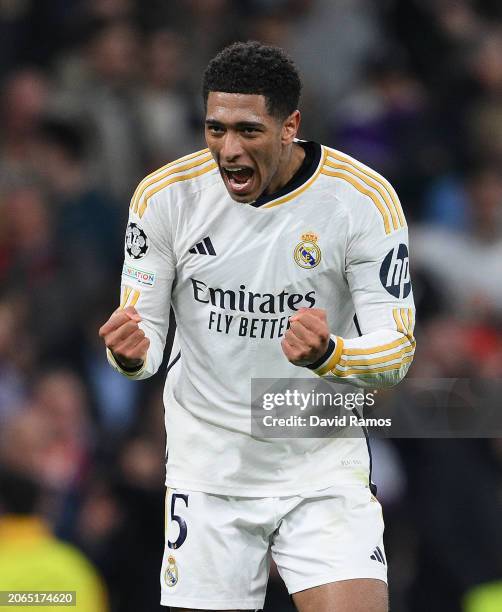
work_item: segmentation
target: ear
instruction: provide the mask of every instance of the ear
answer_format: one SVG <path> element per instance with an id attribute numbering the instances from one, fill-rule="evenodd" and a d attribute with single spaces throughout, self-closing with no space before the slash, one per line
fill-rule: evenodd
<path id="1" fill-rule="evenodd" d="M 296 110 L 286 118 L 283 123 L 281 137 L 281 142 L 283 146 L 292 144 L 297 134 L 300 125 L 301 117 L 300 110 Z"/>

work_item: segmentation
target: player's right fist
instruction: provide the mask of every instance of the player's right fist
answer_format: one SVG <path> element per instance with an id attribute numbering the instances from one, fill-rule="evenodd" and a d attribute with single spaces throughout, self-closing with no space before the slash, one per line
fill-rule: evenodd
<path id="1" fill-rule="evenodd" d="M 124 309 L 117 309 L 100 329 L 99 334 L 104 341 L 107 348 L 111 350 L 118 363 L 126 369 L 135 369 L 140 367 L 145 360 L 150 343 L 144 332 L 138 325 L 141 320 L 141 318 L 134 307 L 130 306 Z"/>

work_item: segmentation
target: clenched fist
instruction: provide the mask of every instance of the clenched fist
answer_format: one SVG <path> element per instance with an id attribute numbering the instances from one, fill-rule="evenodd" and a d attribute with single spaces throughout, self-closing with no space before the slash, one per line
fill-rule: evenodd
<path id="1" fill-rule="evenodd" d="M 298 366 L 305 366 L 314 363 L 322 357 L 327 352 L 330 336 L 325 310 L 314 308 L 301 308 L 296 314 L 290 317 L 290 326 L 285 335 L 281 343 L 282 349 L 288 360 L 292 363 Z"/>
<path id="2" fill-rule="evenodd" d="M 100 329 L 99 334 L 104 341 L 107 348 L 111 350 L 117 361 L 120 365 L 127 369 L 132 369 L 139 368 L 144 362 L 150 343 L 143 330 L 137 324 L 142 320 L 134 307 L 130 306 L 124 309 L 117 309 Z"/>

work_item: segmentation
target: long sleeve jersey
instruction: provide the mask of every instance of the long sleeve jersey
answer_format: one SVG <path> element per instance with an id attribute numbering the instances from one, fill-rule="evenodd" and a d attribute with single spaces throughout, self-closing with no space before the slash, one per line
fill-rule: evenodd
<path id="1" fill-rule="evenodd" d="M 282 190 L 270 196 L 264 195 L 250 205 L 231 200 L 212 156 L 207 149 L 174 161 L 142 180 L 132 197 L 127 229 L 120 306 L 134 305 L 142 319 L 140 325 L 151 342 L 145 363 L 137 373 L 124 372 L 109 351 L 110 365 L 128 377 L 140 379 L 154 375 L 161 363 L 172 305 L 178 327 L 164 394 L 168 452 L 166 480 L 167 486 L 238 496 L 290 495 L 343 483 L 369 479 L 370 460 L 365 437 L 347 438 L 270 439 L 251 435 L 251 379 L 256 378 L 295 379 L 321 376 L 331 381 L 371 388 L 394 386 L 405 376 L 416 348 L 413 331 L 415 317 L 409 269 L 407 226 L 398 197 L 384 177 L 345 154 L 312 142 L 298 142 L 306 149 L 308 162 Z M 312 368 L 295 366 L 287 360 L 280 345 L 290 316 L 302 308 L 325 308 L 331 334 L 328 351 Z"/>

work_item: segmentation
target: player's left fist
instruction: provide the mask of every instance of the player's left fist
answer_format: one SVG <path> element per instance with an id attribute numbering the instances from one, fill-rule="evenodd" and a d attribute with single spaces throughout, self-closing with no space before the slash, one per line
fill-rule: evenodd
<path id="1" fill-rule="evenodd" d="M 282 349 L 285 355 L 290 362 L 298 366 L 304 366 L 312 364 L 321 358 L 327 352 L 330 336 L 325 310 L 316 308 L 301 308 L 296 314 L 290 317 L 290 327 L 286 332 L 281 343 Z"/>

